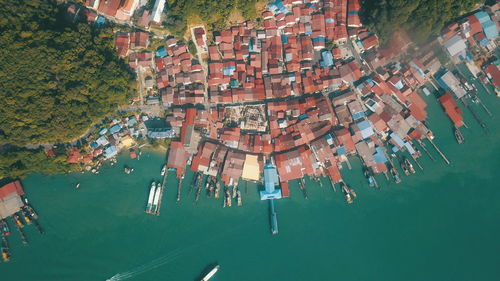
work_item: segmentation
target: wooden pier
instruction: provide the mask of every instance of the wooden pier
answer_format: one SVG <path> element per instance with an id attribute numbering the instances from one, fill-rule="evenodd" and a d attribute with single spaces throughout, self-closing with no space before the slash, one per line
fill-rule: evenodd
<path id="1" fill-rule="evenodd" d="M 464 97 L 460 98 L 460 100 L 465 107 L 470 111 L 474 118 L 483 129 L 486 128 L 486 123 L 480 119 L 479 115 L 476 113 L 465 98 L 466 97 Z"/>
<path id="2" fill-rule="evenodd" d="M 437 146 L 432 140 L 432 139 L 428 137 L 429 138 L 427 138 L 436 151 L 437 151 L 447 164 L 450 164 L 450 162 L 447 158 L 441 151 Z"/>
<path id="3" fill-rule="evenodd" d="M 435 162 L 436 161 L 432 154 L 428 151 L 424 142 L 423 142 L 419 139 L 418 138 L 417 142 L 420 146 L 433 162 Z"/>
<path id="4" fill-rule="evenodd" d="M 14 219 L 14 224 L 20 235 L 22 242 L 24 245 L 28 245 L 29 243 L 26 236 L 25 235 L 24 231 L 22 230 L 21 225 L 20 227 Z"/>
<path id="5" fill-rule="evenodd" d="M 181 192 L 184 176 L 184 174 L 182 177 L 178 179 L 177 196 L 176 201 L 179 202 L 181 198 Z"/>
<path id="6" fill-rule="evenodd" d="M 159 199 L 157 207 L 157 211 L 153 214 L 159 217 L 161 208 L 162 202 L 163 194 L 165 190 L 168 176 L 168 171 L 166 171 L 163 177 L 162 183 L 160 189 Z"/>

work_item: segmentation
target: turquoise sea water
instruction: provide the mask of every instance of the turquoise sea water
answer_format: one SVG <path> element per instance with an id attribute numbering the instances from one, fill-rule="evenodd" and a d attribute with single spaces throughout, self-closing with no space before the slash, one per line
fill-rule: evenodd
<path id="1" fill-rule="evenodd" d="M 210 199 L 202 195 L 199 202 L 194 203 L 194 192 L 188 197 L 191 174 L 186 175 L 181 203 L 175 203 L 177 181 L 171 171 L 160 217 L 144 214 L 150 180 L 159 179 L 159 171 L 165 160 L 162 153 L 143 153 L 141 160 L 132 160 L 126 155 L 120 157 L 117 165 L 105 167 L 99 175 L 79 174 L 51 176 L 33 175 L 23 180 L 23 184 L 46 232 L 42 237 L 33 226 L 24 227 L 31 245 L 24 247 L 15 229 L 9 240 L 13 256 L 10 263 L 0 263 L 0 280 L 70 281 L 115 280 L 195 280 L 209 264 L 217 262 L 222 266 L 213 281 L 380 280 L 440 280 L 500 280 L 500 244 L 498 240 L 500 233 L 500 148 L 500 117 L 489 118 L 479 106 L 474 107 L 488 123 L 488 132 L 482 130 L 466 109 L 463 114 L 470 129 L 463 129 L 466 141 L 459 146 L 453 138 L 451 124 L 433 97 L 426 97 L 429 107 L 429 126 L 437 136 L 435 141 L 453 163 L 447 166 L 429 146 L 438 161 L 432 162 L 425 154 L 420 158 L 425 170 L 409 177 L 404 176 L 401 184 L 389 183 L 382 176 L 377 178 L 382 187 L 379 191 L 368 187 L 362 174 L 359 161 L 352 158 L 353 170 L 343 168 L 344 179 L 357 191 L 358 200 L 347 206 L 340 192 L 334 193 L 325 179 L 323 189 L 307 178 L 309 200 L 304 200 L 296 182 L 291 185 L 292 198 L 280 200 L 276 204 L 280 233 L 274 236 L 270 234 L 267 203 L 259 201 L 255 184 L 248 184 L 248 194 L 243 190 L 244 205 L 240 207 L 222 208 L 222 200 Z M 480 96 L 493 112 L 500 112 L 498 98 L 484 94 Z M 134 174 L 125 175 L 122 170 L 125 163 L 135 168 Z M 74 188 L 76 182 L 82 183 L 79 191 Z"/>

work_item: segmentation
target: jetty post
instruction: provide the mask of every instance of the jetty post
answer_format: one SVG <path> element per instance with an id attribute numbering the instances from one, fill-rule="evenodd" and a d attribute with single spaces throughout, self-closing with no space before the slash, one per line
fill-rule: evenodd
<path id="1" fill-rule="evenodd" d="M 436 151 L 437 151 L 447 164 L 450 164 L 450 162 L 447 158 L 441 151 L 437 146 L 432 140 L 430 137 L 427 137 L 427 138 Z"/>
<path id="2" fill-rule="evenodd" d="M 264 183 L 265 189 L 260 192 L 260 196 L 261 200 L 268 200 L 269 202 L 270 221 L 271 227 L 271 234 L 278 234 L 278 228 L 277 215 L 275 209 L 274 200 L 282 198 L 282 194 L 280 189 L 274 188 L 279 184 L 279 180 L 276 167 L 272 163 L 268 163 L 264 165 Z"/>

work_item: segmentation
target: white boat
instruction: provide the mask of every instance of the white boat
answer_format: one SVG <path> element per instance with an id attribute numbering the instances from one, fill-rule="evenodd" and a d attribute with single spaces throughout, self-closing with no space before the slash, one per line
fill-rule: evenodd
<path id="1" fill-rule="evenodd" d="M 146 212 L 149 213 L 151 212 L 153 201 L 155 193 L 155 182 L 153 182 L 151 186 L 146 209 Z"/>
<path id="2" fill-rule="evenodd" d="M 216 273 L 220 268 L 220 265 L 218 265 L 214 267 L 206 276 L 201 279 L 201 281 L 207 281 L 211 279 Z"/>
<path id="3" fill-rule="evenodd" d="M 158 183 L 156 191 L 154 197 L 152 208 L 152 212 L 155 213 L 157 212 L 159 200 L 160 198 L 161 189 L 161 185 Z"/>
<path id="4" fill-rule="evenodd" d="M 77 190 L 80 186 L 80 183 L 77 183 L 76 188 Z"/>
<path id="5" fill-rule="evenodd" d="M 166 167 L 168 166 L 164 165 L 161 171 L 161 176 L 163 177 L 164 176 L 166 172 Z"/>

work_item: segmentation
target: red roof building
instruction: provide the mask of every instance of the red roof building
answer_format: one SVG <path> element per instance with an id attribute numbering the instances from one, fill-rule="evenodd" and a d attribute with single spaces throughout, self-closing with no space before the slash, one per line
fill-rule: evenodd
<path id="1" fill-rule="evenodd" d="M 488 65 L 484 70 L 487 74 L 490 79 L 495 87 L 500 87 L 500 72 L 497 66 L 493 64 Z"/>
<path id="2" fill-rule="evenodd" d="M 1 187 L 0 188 L 0 198 L 4 198 L 6 197 L 12 193 L 17 193 L 19 196 L 24 195 L 24 192 L 21 184 L 20 181 L 13 181 L 15 182 L 11 182 Z"/>
<path id="3" fill-rule="evenodd" d="M 463 117 L 461 116 L 462 112 L 462 110 L 458 107 L 456 103 L 453 99 L 451 94 L 449 93 L 445 93 L 445 94 L 438 98 L 439 101 L 442 105 L 444 107 L 445 111 L 456 127 L 458 128 L 464 125 L 463 121 Z"/>
<path id="4" fill-rule="evenodd" d="M 181 142 L 175 141 L 170 143 L 170 148 L 167 163 L 167 168 L 171 168 L 176 169 L 176 173 L 178 178 L 181 178 L 184 174 L 185 168 L 189 155 L 184 148 L 183 144 Z"/>
<path id="5" fill-rule="evenodd" d="M 126 56 L 128 52 L 129 49 L 130 37 L 129 33 L 116 33 L 115 38 L 115 45 L 117 52 L 119 56 Z"/>
<path id="6" fill-rule="evenodd" d="M 102 0 L 99 2 L 99 6 L 97 10 L 105 15 L 114 17 L 115 16 L 117 12 L 119 7 L 122 0 Z"/>

